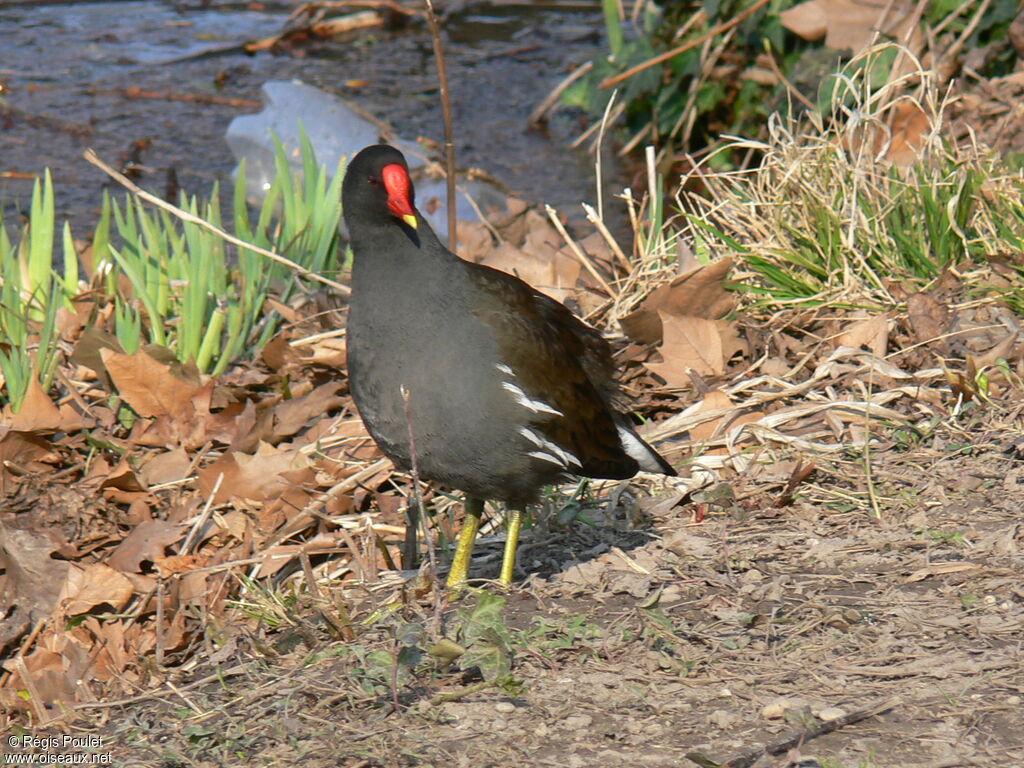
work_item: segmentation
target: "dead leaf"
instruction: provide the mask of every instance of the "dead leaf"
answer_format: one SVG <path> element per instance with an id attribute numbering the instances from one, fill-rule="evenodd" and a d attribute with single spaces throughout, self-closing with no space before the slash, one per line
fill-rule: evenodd
<path id="1" fill-rule="evenodd" d="M 980 371 L 992 366 L 1000 359 L 1013 360 L 1016 356 L 1014 352 L 1018 333 L 1015 331 L 1010 333 L 987 351 L 978 355 L 968 355 L 968 364 L 976 371 Z"/>
<path id="2" fill-rule="evenodd" d="M 74 615 L 88 612 L 98 605 L 107 604 L 117 611 L 125 607 L 134 593 L 134 587 L 130 581 L 111 567 L 101 563 L 95 563 L 83 568 L 70 563 L 58 603 L 67 615 Z"/>
<path id="3" fill-rule="evenodd" d="M 58 461 L 59 455 L 48 440 L 36 434 L 11 430 L 0 436 L 0 493 L 6 493 L 19 474 L 42 472 L 48 468 L 46 464 Z"/>
<path id="4" fill-rule="evenodd" d="M 705 442 L 715 437 L 726 415 L 724 415 L 696 425 L 690 431 L 690 439 L 695 442 Z M 712 411 L 723 409 L 731 409 L 733 404 L 727 393 L 716 389 L 707 394 L 696 411 L 696 413 Z"/>
<path id="5" fill-rule="evenodd" d="M 952 574 L 975 570 L 981 567 L 979 564 L 967 562 L 942 562 L 935 563 L 915 571 L 904 580 L 908 583 L 921 581 L 935 576 Z"/>
<path id="6" fill-rule="evenodd" d="M 310 459 L 299 450 L 280 450 L 263 442 L 254 456 L 234 451 L 226 454 L 199 472 L 200 493 L 207 497 L 212 493 L 219 475 L 223 474 L 223 479 L 212 503 L 219 504 L 234 498 L 257 500 L 277 499 L 286 491 L 314 479 L 315 472 Z"/>
<path id="7" fill-rule="evenodd" d="M 877 357 L 884 357 L 888 343 L 888 318 L 884 315 L 877 315 L 867 319 L 856 321 L 837 337 L 836 342 L 837 346 L 845 346 L 857 349 L 866 348 Z"/>
<path id="8" fill-rule="evenodd" d="M 56 431 L 61 425 L 61 415 L 59 410 L 42 388 L 38 380 L 38 373 L 33 371 L 21 407 L 16 414 L 10 404 L 4 407 L 0 420 L 0 427 L 6 427 L 10 429 L 24 432 L 41 431 Z"/>
<path id="9" fill-rule="evenodd" d="M 273 409 L 273 428 L 270 442 L 275 442 L 299 432 L 308 422 L 322 418 L 341 404 L 342 399 L 338 394 L 343 387 L 339 381 L 329 381 L 304 395 L 280 402 Z"/>
<path id="10" fill-rule="evenodd" d="M 60 550 L 64 544 L 50 528 L 25 528 L 11 516 L 4 516 L 0 521 L 0 605 L 4 606 L 3 618 L 0 622 L 0 648 L 6 647 L 36 622 L 48 616 L 57 602 L 69 565 L 68 561 L 52 558 L 52 554 Z"/>
<path id="11" fill-rule="evenodd" d="M 912 328 L 914 343 L 927 343 L 942 355 L 948 351 L 949 343 L 948 339 L 940 338 L 950 331 L 951 319 L 947 304 L 940 301 L 931 293 L 918 293 L 911 294 L 907 298 L 908 317 Z"/>
<path id="12" fill-rule="evenodd" d="M 902 41 L 912 19 L 910 3 L 905 0 L 889 3 L 884 0 L 810 0 L 778 14 L 783 26 L 807 40 L 815 41 L 825 37 L 825 46 L 839 50 L 850 50 L 855 54 L 864 49 L 877 31 Z"/>
<path id="13" fill-rule="evenodd" d="M 193 412 L 192 397 L 201 388 L 172 374 L 170 365 L 158 361 L 145 351 L 141 350 L 132 355 L 122 354 L 105 347 L 99 350 L 102 361 L 122 397 L 139 415 L 149 418 L 167 415 L 178 417 Z"/>
<path id="14" fill-rule="evenodd" d="M 665 380 L 667 386 L 680 388 L 688 386 L 693 382 L 688 373 L 691 369 L 701 376 L 722 376 L 726 370 L 721 337 L 716 321 L 700 317 L 682 316 L 659 313 L 664 330 L 664 340 L 659 349 L 663 358 L 663 363 L 644 363 L 647 368 Z"/>
<path id="15" fill-rule="evenodd" d="M 503 242 L 492 250 L 480 263 L 490 266 L 516 276 L 528 283 L 539 291 L 562 303 L 573 293 L 581 268 L 579 262 L 549 246 L 528 251 Z"/>
<path id="16" fill-rule="evenodd" d="M 896 105 L 891 111 L 888 118 L 889 134 L 886 157 L 890 162 L 902 167 L 907 167 L 917 161 L 926 145 L 927 137 L 931 130 L 931 122 L 926 112 L 916 102 L 904 101 Z M 886 146 L 884 137 L 879 136 L 876 154 Z"/>
<path id="17" fill-rule="evenodd" d="M 180 446 L 172 450 L 159 452 L 143 464 L 139 472 L 142 481 L 147 486 L 174 482 L 185 478 L 192 463 L 191 456 Z"/>
<path id="18" fill-rule="evenodd" d="M 638 308 L 621 319 L 620 324 L 624 332 L 634 340 L 645 343 L 655 343 L 663 339 L 663 317 L 668 316 L 683 316 L 714 320 L 722 318 L 732 310 L 735 304 L 732 294 L 725 290 L 723 283 L 732 263 L 732 259 L 724 259 L 698 268 L 677 277 L 656 289 Z"/>
<path id="19" fill-rule="evenodd" d="M 787 29 L 805 40 L 814 42 L 824 38 L 828 30 L 828 18 L 822 5 L 815 0 L 809 0 L 779 13 L 779 18 L 783 27 Z"/>
<path id="20" fill-rule="evenodd" d="M 143 562 L 155 563 L 159 558 L 164 558 L 166 548 L 181 539 L 183 534 L 183 526 L 158 519 L 142 521 L 117 546 L 107 561 L 110 566 L 120 571 L 128 573 L 141 573 Z"/>

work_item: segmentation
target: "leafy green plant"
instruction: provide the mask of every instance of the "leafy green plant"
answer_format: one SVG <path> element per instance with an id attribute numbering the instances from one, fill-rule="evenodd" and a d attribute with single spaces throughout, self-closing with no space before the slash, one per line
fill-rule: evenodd
<path id="1" fill-rule="evenodd" d="M 563 91 L 563 104 L 585 110 L 595 121 L 601 116 L 615 88 L 619 91 L 612 122 L 624 129 L 625 152 L 643 144 L 653 144 L 661 150 L 691 152 L 716 143 L 723 133 L 765 139 L 768 115 L 776 111 L 788 113 L 792 84 L 808 104 L 816 98 L 819 112 L 828 118 L 833 108 L 851 100 L 845 83 L 866 73 L 873 89 L 881 89 L 891 78 L 898 53 L 892 48 L 869 61 L 828 47 L 822 42 L 809 42 L 785 30 L 780 13 L 798 4 L 798 0 L 702 0 L 642 5 L 627 18 L 620 18 L 621 4 L 611 0 L 602 0 L 608 53 L 593 59 L 588 72 Z M 920 23 L 930 46 L 925 52 L 953 67 L 956 50 L 982 51 L 973 76 L 994 77 L 1010 74 L 1017 58 L 1009 37 L 1009 27 L 1018 10 L 1017 0 L 995 0 L 988 4 L 941 0 L 928 3 Z M 733 145 L 734 152 L 716 152 L 709 162 L 716 168 L 743 165 L 750 157 Z"/>
<path id="2" fill-rule="evenodd" d="M 13 245 L 4 226 L 0 222 L 0 372 L 3 376 L 0 401 L 10 403 L 16 413 L 20 410 L 30 383 L 34 377 L 45 391 L 49 388 L 59 357 L 57 345 L 57 313 L 63 307 L 70 307 L 71 298 L 78 294 L 79 264 L 69 226 L 65 224 L 62 232 L 63 264 L 60 274 L 53 269 L 55 229 L 54 194 L 51 177 L 47 170 L 42 180 L 37 179 L 34 185 L 29 215 L 17 246 Z"/>
<path id="3" fill-rule="evenodd" d="M 193 362 L 201 370 L 218 374 L 243 353 L 257 351 L 273 337 L 279 317 L 265 308 L 270 294 L 285 304 L 299 287 L 299 279 L 285 266 L 244 247 L 233 251 L 215 233 L 191 221 L 178 222 L 165 211 L 151 212 L 139 200 L 111 205 L 120 245 L 108 246 L 115 265 L 107 284 L 115 287 L 118 272 L 131 282 L 131 294 L 116 293 L 116 334 L 127 352 L 135 351 L 143 341 L 171 348 L 181 362 Z M 238 237 L 261 248 L 276 250 L 312 272 L 323 272 L 331 267 L 337 257 L 341 170 L 329 184 L 327 170 L 317 164 L 313 147 L 303 134 L 302 143 L 303 168 L 300 174 L 292 174 L 284 147 L 276 141 L 277 174 L 253 222 L 245 198 L 246 170 L 243 162 L 239 170 L 233 195 L 233 221 Z M 219 190 L 215 187 L 208 202 L 183 195 L 180 206 L 184 211 L 221 229 Z"/>
<path id="4" fill-rule="evenodd" d="M 847 88 L 833 96 L 838 101 L 857 95 L 853 108 L 842 105 L 848 116 L 847 122 L 827 122 L 818 114 L 808 114 L 801 122 L 775 119 L 768 142 L 733 139 L 737 147 L 754 148 L 761 156 L 760 164 L 750 173 L 711 172 L 702 177 L 706 192 L 677 200 L 699 250 L 733 254 L 741 268 L 733 285 L 767 305 L 890 307 L 898 303 L 889 288 L 899 282 L 924 288 L 952 267 L 962 274 L 1001 259 L 1018 273 L 1024 273 L 1024 261 L 1014 257 L 1024 241 L 1023 179 L 1009 171 L 998 158 L 948 144 L 926 131 L 917 136 L 919 158 L 907 167 L 899 167 L 880 149 L 874 127 L 886 125 L 892 111 L 906 104 L 935 125 L 944 107 L 926 82 L 919 100 L 895 97 L 896 84 L 877 91 L 871 83 L 871 61 L 895 46 L 878 46 L 863 55 L 864 62 L 846 79 Z M 999 299 L 1014 307 L 1024 307 L 1024 289 L 1001 289 Z M 989 290 L 981 280 L 967 284 L 978 293 Z"/>

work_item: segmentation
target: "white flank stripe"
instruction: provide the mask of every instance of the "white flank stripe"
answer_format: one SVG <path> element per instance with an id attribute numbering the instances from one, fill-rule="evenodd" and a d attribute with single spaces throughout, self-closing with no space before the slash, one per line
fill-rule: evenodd
<path id="1" fill-rule="evenodd" d="M 546 413 L 558 416 L 563 416 L 562 412 L 541 401 L 529 398 L 521 388 L 510 382 L 503 382 L 502 387 L 506 390 L 513 394 L 517 402 L 535 413 Z"/>
<path id="2" fill-rule="evenodd" d="M 618 424 L 617 429 L 622 447 L 626 454 L 637 461 L 641 469 L 650 472 L 659 473 L 663 471 L 660 464 L 653 456 L 649 447 L 644 443 L 632 431 Z"/>
<path id="3" fill-rule="evenodd" d="M 509 366 L 502 363 L 495 364 L 497 370 L 510 376 L 515 377 L 514 371 Z"/>
<path id="4" fill-rule="evenodd" d="M 583 468 L 578 458 L 551 441 L 546 439 L 529 428 L 524 427 L 520 429 L 520 433 L 532 443 L 543 451 L 530 452 L 528 455 L 555 463 L 567 469 L 574 467 L 578 469 Z"/>
<path id="5" fill-rule="evenodd" d="M 528 455 L 554 464 L 564 469 L 566 468 L 566 464 L 558 458 L 550 454 L 539 451 L 533 451 L 526 454 Z"/>

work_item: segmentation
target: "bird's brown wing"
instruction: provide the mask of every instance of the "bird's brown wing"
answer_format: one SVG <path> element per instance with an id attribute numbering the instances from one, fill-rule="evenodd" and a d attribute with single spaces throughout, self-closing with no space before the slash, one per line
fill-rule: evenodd
<path id="1" fill-rule="evenodd" d="M 562 304 L 538 292 L 520 279 L 497 270 L 474 265 L 470 275 L 481 296 L 473 311 L 478 319 L 494 328 L 504 363 L 514 371 L 516 383 L 529 398 L 547 404 L 563 416 L 543 419 L 536 427 L 549 439 L 579 459 L 582 468 L 577 474 L 594 477 L 625 478 L 637 473 L 638 463 L 624 452 L 613 412 L 613 400 L 617 392 L 611 348 L 599 333 L 579 320 Z"/>

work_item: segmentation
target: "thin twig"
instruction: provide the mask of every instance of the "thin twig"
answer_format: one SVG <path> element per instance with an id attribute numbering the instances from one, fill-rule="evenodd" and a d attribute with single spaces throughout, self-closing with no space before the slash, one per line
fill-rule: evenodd
<path id="1" fill-rule="evenodd" d="M 593 224 L 605 240 L 615 255 L 620 261 L 627 273 L 631 274 L 633 270 L 633 266 L 605 224 L 597 211 L 589 204 L 583 203 L 583 207 L 588 220 Z"/>
<path id="2" fill-rule="evenodd" d="M 603 194 L 602 155 L 603 141 L 607 127 L 611 111 L 618 95 L 618 90 L 612 92 L 611 96 L 606 105 L 601 121 L 596 144 L 595 159 L 596 191 L 598 217 L 602 220 L 604 215 Z"/>
<path id="3" fill-rule="evenodd" d="M 559 82 L 545 98 L 530 114 L 527 121 L 529 126 L 535 126 L 545 119 L 548 112 L 555 106 L 562 95 L 570 85 L 591 71 L 593 67 L 593 61 L 588 61 L 577 68 Z"/>
<path id="4" fill-rule="evenodd" d="M 455 154 L 453 132 L 453 123 L 449 83 L 447 75 L 446 62 L 441 41 L 440 28 L 434 9 L 432 0 L 425 0 L 427 10 L 426 14 L 432 37 L 441 97 L 444 130 L 448 219 L 448 244 L 453 250 L 456 246 L 457 215 L 456 210 L 455 165 Z"/>
<path id="5" fill-rule="evenodd" d="M 571 237 L 559 218 L 557 212 L 549 205 L 544 205 L 549 218 L 581 264 L 601 286 L 606 292 L 608 296 L 613 297 L 617 294 L 600 274 L 589 258 Z"/>
<path id="6" fill-rule="evenodd" d="M 288 267 L 304 277 L 320 282 L 333 288 L 345 295 L 351 294 L 349 287 L 314 272 L 278 254 L 242 240 L 231 235 L 197 216 L 191 214 L 145 191 L 100 159 L 92 148 L 85 150 L 84 159 L 102 170 L 131 192 L 142 199 L 170 213 L 181 220 L 195 224 L 215 234 L 227 242 L 259 254 Z"/>
<path id="7" fill-rule="evenodd" d="M 721 763 L 714 763 L 699 753 L 691 752 L 685 756 L 699 765 L 715 764 L 725 768 L 748 768 L 764 755 L 779 755 L 810 740 L 835 731 L 843 727 L 869 718 L 896 707 L 901 701 L 897 698 L 891 698 L 872 707 L 854 712 L 835 719 L 815 724 L 796 734 L 780 738 L 767 744 L 748 750 Z"/>
<path id="8" fill-rule="evenodd" d="M 418 510 L 428 553 L 428 558 L 432 571 L 432 576 L 436 581 L 437 571 L 437 565 L 436 554 L 432 538 L 429 531 L 424 513 L 424 508 L 418 464 L 416 447 L 412 423 L 409 391 L 403 386 L 401 390 L 410 446 L 411 464 L 411 473 L 413 481 L 414 498 Z"/>
<path id="9" fill-rule="evenodd" d="M 180 554 L 187 555 L 193 547 L 198 545 L 200 530 L 206 523 L 210 516 L 214 500 L 221 487 L 224 477 L 224 472 L 219 472 L 213 488 L 200 515 L 199 515 L 181 547 Z"/>
<path id="10" fill-rule="evenodd" d="M 737 25 L 768 3 L 768 0 L 758 0 L 754 4 L 731 19 L 713 28 L 703 35 L 676 48 L 652 58 L 618 75 L 607 78 L 598 85 L 602 89 L 607 89 L 631 77 L 640 72 L 699 46 L 708 40 Z"/>
<path id="11" fill-rule="evenodd" d="M 419 524 L 421 525 L 428 553 L 428 561 L 430 565 L 430 578 L 433 586 L 434 608 L 434 633 L 440 633 L 440 620 L 442 609 L 440 590 L 436 588 L 438 581 L 438 571 L 436 555 L 434 544 L 427 521 L 423 502 L 412 419 L 410 400 L 410 393 L 403 384 L 400 389 L 403 400 L 404 415 L 406 420 L 410 450 L 410 469 L 412 474 L 414 498 Z M 412 538 L 415 542 L 416 520 L 409 519 L 409 528 L 413 531 Z M 409 536 L 405 539 L 408 543 Z"/>

